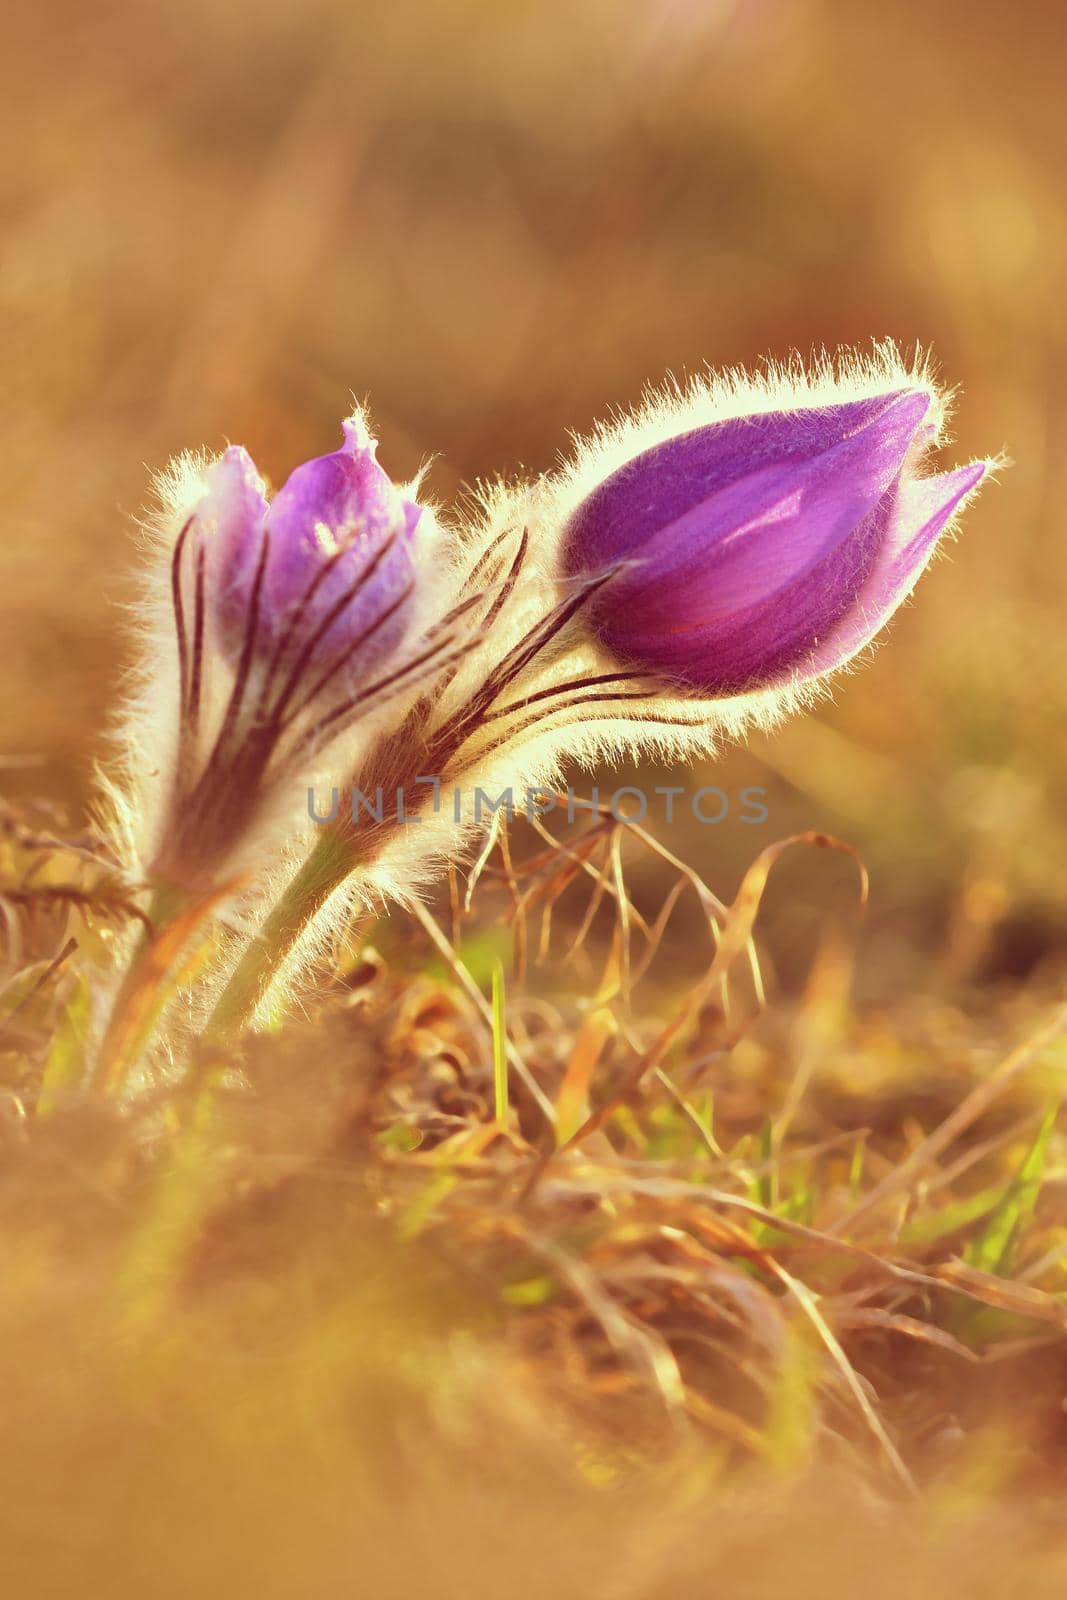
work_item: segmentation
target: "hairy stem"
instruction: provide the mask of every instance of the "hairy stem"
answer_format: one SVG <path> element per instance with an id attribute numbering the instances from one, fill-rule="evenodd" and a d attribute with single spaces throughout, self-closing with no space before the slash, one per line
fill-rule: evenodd
<path id="1" fill-rule="evenodd" d="M 258 934 L 246 949 L 215 1006 L 207 1024 L 207 1036 L 218 1039 L 236 1038 L 250 1023 L 302 933 L 336 888 L 358 867 L 375 859 L 391 838 L 396 822 L 360 819 L 327 825 L 308 857 L 276 903 Z M 410 816 L 426 801 L 426 790 L 417 783 L 420 772 L 440 773 L 455 743 L 424 738 L 423 713 L 416 709 L 378 749 L 370 767 L 363 773 L 360 787 L 371 793 L 380 784 L 384 792 L 403 794 L 403 806 L 397 813 Z"/>
<path id="2" fill-rule="evenodd" d="M 207 1022 L 206 1035 L 219 1040 L 236 1038 L 250 1024 L 304 930 L 332 894 L 356 868 L 375 859 L 391 835 L 392 825 L 358 823 L 329 825 L 276 904 L 257 936 L 244 952 Z M 429 726 L 429 702 L 416 706 L 402 724 L 380 745 L 359 785 L 365 794 L 381 788 L 404 798 L 402 815 L 409 817 L 424 803 L 426 775 L 442 776 L 470 739 L 488 720 L 487 713 L 498 698 L 559 635 L 618 569 L 618 564 L 593 575 L 558 604 L 507 653 L 468 702 L 433 730 Z M 516 557 L 481 629 L 482 641 L 511 596 L 527 550 L 527 536 L 524 529 Z M 505 707 L 503 715 L 545 699 L 547 703 L 523 728 L 553 713 L 552 690 Z M 587 688 L 590 684 L 626 679 L 627 674 L 608 674 L 568 681 L 559 691 Z M 599 700 L 642 698 L 621 693 L 590 697 Z M 515 736 L 514 729 L 498 745 Z"/>
<path id="3" fill-rule="evenodd" d="M 305 862 L 276 903 L 266 921 L 241 958 L 207 1022 L 205 1033 L 210 1039 L 223 1040 L 236 1038 L 251 1021 L 300 935 L 333 892 L 353 870 L 357 858 L 351 842 L 333 827 L 326 829 Z"/>

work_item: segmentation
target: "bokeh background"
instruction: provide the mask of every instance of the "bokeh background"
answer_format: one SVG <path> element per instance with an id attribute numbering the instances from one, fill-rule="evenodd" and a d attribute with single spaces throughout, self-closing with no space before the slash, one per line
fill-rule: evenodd
<path id="1" fill-rule="evenodd" d="M 1067 784 L 1063 422 L 1067 404 L 1062 7 L 1032 0 L 1010 25 L 989 0 L 857 4 L 848 0 L 403 0 L 385 7 L 352 0 L 39 0 L 8 15 L 0 72 L 3 192 L 0 599 L 0 785 L 82 804 L 123 668 L 133 517 L 145 498 L 148 473 L 178 449 L 241 440 L 274 478 L 331 446 L 351 393 L 372 398 L 388 468 L 404 477 L 433 452 L 432 485 L 446 501 L 477 475 L 550 468 L 566 438 L 663 375 L 887 336 L 931 346 L 946 378 L 961 389 L 951 461 L 1006 449 L 1015 463 L 970 515 L 950 561 L 940 561 L 868 670 L 842 681 L 833 704 L 723 762 L 714 782 L 767 785 L 769 824 L 702 829 L 683 845 L 725 896 L 758 846 L 800 827 L 834 830 L 858 847 L 874 874 L 860 981 L 874 994 L 933 983 L 1054 982 L 1067 941 Z M 784 863 L 766 906 L 782 981 L 798 975 L 826 917 L 852 915 L 850 864 L 822 856 Z"/>

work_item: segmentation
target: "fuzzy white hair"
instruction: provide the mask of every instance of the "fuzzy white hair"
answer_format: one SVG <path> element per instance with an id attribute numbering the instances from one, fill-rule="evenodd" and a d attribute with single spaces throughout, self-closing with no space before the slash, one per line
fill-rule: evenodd
<path id="1" fill-rule="evenodd" d="M 456 535 L 456 571 L 471 570 L 527 531 L 530 539 L 518 583 L 505 611 L 493 622 L 491 661 L 507 656 L 560 599 L 560 537 L 574 511 L 598 485 L 633 457 L 672 436 L 736 418 L 838 405 L 907 388 L 927 395 L 925 449 L 944 444 L 952 395 L 936 382 L 931 361 L 918 348 L 909 359 L 887 339 L 861 353 L 846 351 L 767 363 L 755 374 L 739 368 L 648 389 L 637 407 L 616 414 L 573 443 L 557 469 L 531 482 L 482 481 L 473 489 L 473 509 Z M 424 814 L 418 825 L 396 828 L 374 859 L 355 871 L 311 921 L 304 937 L 289 955 L 282 982 L 299 990 L 303 975 L 355 907 L 379 907 L 390 899 L 409 900 L 429 887 L 446 861 L 456 861 L 484 829 L 476 817 L 473 796 L 511 790 L 519 800 L 528 789 L 557 786 L 570 763 L 589 770 L 654 756 L 666 762 L 690 761 L 713 753 L 723 744 L 810 706 L 830 691 L 827 679 L 805 680 L 798 674 L 783 684 L 717 700 L 657 685 L 631 711 L 626 703 L 606 701 L 593 717 L 587 704 L 575 703 L 527 729 L 518 722 L 510 738 L 484 727 L 469 740 L 448 780 L 462 787 L 465 802 L 458 822 L 447 805 Z M 577 627 L 562 630 L 523 672 L 520 701 L 549 695 L 563 682 L 607 676 L 615 662 L 588 630 Z M 434 720 L 446 720 L 476 694 L 488 668 L 485 652 L 473 650 L 437 704 Z M 449 600 L 462 588 L 454 576 Z"/>
<path id="2" fill-rule="evenodd" d="M 920 350 L 906 360 L 894 342 L 882 341 L 863 354 L 847 351 L 767 364 L 755 374 L 737 368 L 647 390 L 634 410 L 619 412 L 573 443 L 557 468 L 531 482 L 479 482 L 465 518 L 450 527 L 421 493 L 421 476 L 401 490 L 425 507 L 419 533 L 427 559 L 412 638 L 442 625 L 470 630 L 448 671 L 378 708 L 339 738 L 289 792 L 275 794 L 233 862 L 247 874 L 243 893 L 229 907 L 235 935 L 215 974 L 221 984 L 289 875 L 318 841 L 303 805 L 307 786 L 337 788 L 344 798 L 391 740 L 402 744 L 406 718 L 418 709 L 416 744 L 446 753 L 443 772 L 427 774 L 464 793 L 462 810 L 423 808 L 419 822 L 392 828 L 313 914 L 287 955 L 266 1008 L 299 993 L 311 968 L 354 910 L 418 896 L 483 830 L 473 798 L 479 790 L 489 796 L 558 785 L 570 763 L 587 770 L 653 755 L 669 762 L 693 760 L 813 702 L 826 691 L 826 680 L 795 677 L 776 686 L 714 700 L 647 676 L 633 692 L 620 692 L 620 665 L 581 620 L 581 594 L 561 570 L 562 535 L 575 511 L 597 486 L 633 457 L 670 437 L 736 418 L 820 408 L 907 388 L 927 394 L 923 449 L 944 443 L 950 400 Z M 130 680 L 119 734 L 120 774 L 104 783 L 109 824 L 132 870 L 145 871 L 159 846 L 177 752 L 179 676 L 170 588 L 171 562 L 179 530 L 205 491 L 211 456 L 181 456 L 155 481 L 156 505 L 141 525 L 149 553 L 136 617 L 141 634 L 141 665 Z M 209 695 L 216 720 L 233 680 L 214 649 Z M 486 699 L 486 687 L 509 661 L 519 663 L 499 694 Z M 459 725 L 463 735 L 449 747 L 447 731 Z M 408 766 L 401 775 L 407 784 L 419 767 Z"/>

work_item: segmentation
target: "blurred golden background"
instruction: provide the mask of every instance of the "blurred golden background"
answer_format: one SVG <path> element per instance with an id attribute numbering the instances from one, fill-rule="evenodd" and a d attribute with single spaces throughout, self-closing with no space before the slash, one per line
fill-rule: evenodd
<path id="1" fill-rule="evenodd" d="M 962 539 L 926 580 L 870 667 L 840 683 L 834 704 L 727 760 L 716 783 L 766 783 L 772 816 L 764 829 L 725 824 L 687 841 L 707 878 L 728 895 L 756 848 L 799 827 L 832 828 L 860 848 L 874 874 L 866 981 L 889 991 L 926 978 L 930 949 L 951 978 L 1009 979 L 1057 969 L 1067 937 L 1067 767 L 1060 424 L 1067 406 L 1061 6 L 1033 0 L 1011 26 L 988 0 L 857 4 L 852 0 L 459 0 L 374 6 L 346 0 L 116 0 L 90 5 L 45 0 L 9 18 L 0 73 L 5 241 L 0 286 L 6 353 L 0 398 L 5 517 L 0 549 L 0 615 L 5 691 L 0 706 L 0 784 L 80 802 L 128 653 L 123 610 L 149 471 L 179 449 L 240 440 L 276 481 L 301 459 L 331 448 L 351 393 L 369 397 L 382 435 L 382 462 L 399 478 L 436 452 L 431 485 L 446 501 L 476 475 L 549 468 L 567 437 L 664 375 L 885 336 L 931 346 L 947 381 L 961 386 L 952 461 L 1007 449 L 1015 465 L 968 516 Z M 811 939 L 825 895 L 853 896 L 848 862 L 782 867 L 780 965 Z"/>
<path id="2" fill-rule="evenodd" d="M 496 1107 L 489 1032 L 445 962 L 405 964 L 408 918 L 378 930 L 320 1012 L 250 1043 L 233 1073 L 211 1053 L 119 1115 L 100 1095 L 71 1096 L 89 1025 L 92 945 L 59 947 L 77 901 L 26 924 L 38 942 L 11 963 L 0 1088 L 0 1367 L 0 1565 L 13 1595 L 327 1595 L 365 1593 L 572 1596 L 794 1595 L 874 1596 L 1063 1596 L 1064 1255 L 1063 1048 L 1041 1013 L 1067 974 L 1067 565 L 1060 435 L 1067 406 L 1064 7 L 1046 0 L 684 0 L 37 0 L 8 10 L 0 59 L 3 381 L 0 385 L 0 845 L 8 794 L 82 811 L 131 651 L 127 611 L 150 472 L 179 450 L 242 441 L 273 480 L 335 445 L 351 395 L 370 398 L 388 470 L 403 479 L 433 454 L 429 483 L 446 505 L 479 475 L 550 469 L 567 439 L 664 376 L 886 337 L 929 347 L 960 400 L 943 466 L 1004 450 L 1011 457 L 869 664 L 839 681 L 832 701 L 694 776 L 699 783 L 767 788 L 767 823 L 653 828 L 726 900 L 760 848 L 801 829 L 847 839 L 871 869 L 871 904 L 858 917 L 855 863 L 839 852 L 790 851 L 773 871 L 758 924 L 769 1006 L 732 1038 L 710 1004 L 676 1053 L 687 1104 L 629 1079 L 631 1040 L 656 1039 L 709 952 L 695 897 L 679 904 L 633 1023 L 609 1038 L 578 959 L 508 980 L 493 1018 L 575 1118 L 620 1092 L 626 1117 L 547 1170 Z M 862 1463 L 897 1438 L 930 1497 L 893 1515 Z M 462 956 L 485 988 L 506 936 L 488 872 Z M 654 1186 L 692 1147 L 708 1199 Z M 635 858 L 626 882 L 656 908 L 670 875 Z M 33 841 L 7 850 L 31 889 L 44 877 Z M 874 1207 L 858 1263 L 835 1244 Z M 689 1387 L 661 1411 L 655 1390 L 669 1370 Z M 957 1296 L 961 1252 L 985 1294 Z"/>

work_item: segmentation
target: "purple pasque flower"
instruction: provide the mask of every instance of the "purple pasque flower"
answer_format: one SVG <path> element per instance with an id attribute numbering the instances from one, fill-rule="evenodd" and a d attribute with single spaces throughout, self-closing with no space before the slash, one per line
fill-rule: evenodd
<path id="1" fill-rule="evenodd" d="M 571 579 L 624 561 L 626 565 L 593 596 L 588 615 L 601 641 L 620 661 L 706 696 L 724 697 L 816 678 L 842 665 L 875 635 L 912 589 L 957 506 L 984 475 L 984 462 L 925 479 L 916 469 L 935 432 L 926 421 L 931 399 L 922 388 L 907 387 L 834 405 L 737 417 L 668 438 L 631 459 L 593 490 L 572 513 L 563 534 L 563 571 Z"/>
<path id="2" fill-rule="evenodd" d="M 343 448 L 298 466 L 271 501 L 247 451 L 231 446 L 205 471 L 200 497 L 188 508 L 172 555 L 171 586 L 178 645 L 181 717 L 175 797 L 176 819 L 160 865 L 174 876 L 188 875 L 185 862 L 199 854 L 198 877 L 228 853 L 260 809 L 271 782 L 317 752 L 376 704 L 418 681 L 454 641 L 442 628 L 418 629 L 422 507 L 399 491 L 376 461 L 376 445 L 359 415 L 345 422 Z"/>

